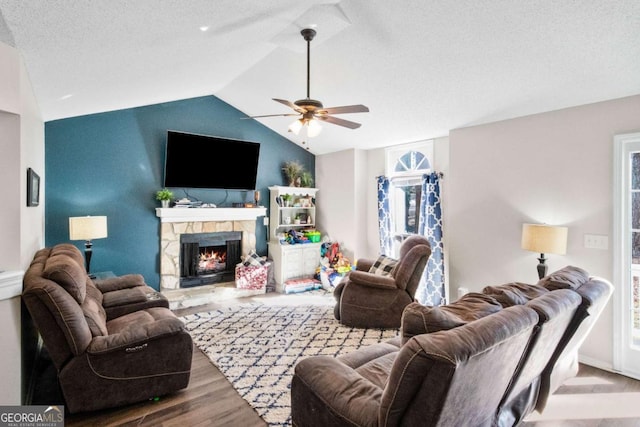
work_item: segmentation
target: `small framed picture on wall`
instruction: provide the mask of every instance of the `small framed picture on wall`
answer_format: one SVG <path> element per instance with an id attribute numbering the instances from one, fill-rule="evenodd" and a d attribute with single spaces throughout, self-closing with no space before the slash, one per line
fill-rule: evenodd
<path id="1" fill-rule="evenodd" d="M 30 168 L 28 168 L 27 173 L 27 206 L 39 206 L 40 190 L 40 178 L 38 174 Z"/>

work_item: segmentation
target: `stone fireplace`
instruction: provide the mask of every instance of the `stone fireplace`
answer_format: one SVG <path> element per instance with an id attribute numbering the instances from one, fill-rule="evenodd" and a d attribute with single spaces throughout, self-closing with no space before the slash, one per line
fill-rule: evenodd
<path id="1" fill-rule="evenodd" d="M 241 257 L 247 255 L 251 249 L 255 249 L 255 232 L 257 218 L 266 215 L 266 208 L 156 208 L 156 215 L 161 219 L 160 242 L 160 291 L 162 292 L 234 281 L 235 265 L 239 262 Z M 191 257 L 190 261 L 184 262 L 186 256 Z M 194 257 L 197 261 L 194 266 Z"/>

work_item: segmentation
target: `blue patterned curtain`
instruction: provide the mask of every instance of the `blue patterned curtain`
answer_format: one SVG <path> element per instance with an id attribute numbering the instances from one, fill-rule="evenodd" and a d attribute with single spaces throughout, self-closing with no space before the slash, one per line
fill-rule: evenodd
<path id="1" fill-rule="evenodd" d="M 389 188 L 390 184 L 389 179 L 383 176 L 379 176 L 377 179 L 378 215 L 380 246 L 381 254 L 391 256 L 393 255 L 392 250 L 393 246 L 390 208 L 389 193 Z"/>
<path id="2" fill-rule="evenodd" d="M 416 300 L 425 305 L 437 306 L 445 303 L 444 263 L 442 233 L 442 219 L 439 174 L 433 173 L 423 175 L 421 193 L 422 191 L 418 233 L 427 237 L 431 246 L 432 252 L 416 294 Z"/>

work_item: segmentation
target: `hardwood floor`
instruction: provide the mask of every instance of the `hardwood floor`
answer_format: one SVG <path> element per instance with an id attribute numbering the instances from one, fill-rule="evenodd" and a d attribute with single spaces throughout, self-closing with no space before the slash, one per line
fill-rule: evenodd
<path id="1" fill-rule="evenodd" d="M 627 377 L 581 364 L 578 376 L 566 381 L 549 399 L 547 406 L 542 414 L 535 412 L 529 415 L 523 425 L 527 427 L 636 427 L 640 426 L 640 381 Z"/>
<path id="2" fill-rule="evenodd" d="M 171 426 L 187 427 L 198 426 L 221 426 L 250 427 L 267 426 L 265 423 L 202 352 L 196 347 L 194 351 L 191 378 L 188 388 L 168 396 L 120 408 L 81 414 L 65 414 L 65 426 Z M 640 381 L 632 379 L 585 365 L 581 365 L 579 375 L 565 384 L 552 396 L 543 414 L 532 413 L 523 425 L 527 427 L 640 427 Z M 37 385 L 34 394 L 32 404 L 39 405 L 64 404 L 56 379 L 55 370 L 45 353 L 39 364 Z M 217 308 L 213 305 L 176 310 L 178 316 Z"/>

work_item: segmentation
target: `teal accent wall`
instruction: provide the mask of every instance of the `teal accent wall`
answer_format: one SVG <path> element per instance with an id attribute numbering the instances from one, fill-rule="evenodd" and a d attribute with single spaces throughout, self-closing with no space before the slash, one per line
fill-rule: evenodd
<path id="1" fill-rule="evenodd" d="M 252 119 L 242 119 L 245 114 L 213 96 L 196 98 L 60 120 L 45 122 L 45 244 L 49 246 L 69 241 L 68 218 L 72 216 L 107 215 L 109 237 L 93 241 L 92 272 L 112 271 L 117 275 L 132 273 L 142 274 L 150 286 L 159 289 L 159 252 L 160 220 L 154 213 L 159 204 L 155 199 L 155 192 L 162 187 L 164 156 L 167 130 L 173 130 L 253 141 L 261 144 L 256 188 L 261 192 L 261 204 L 269 208 L 269 185 L 287 185 L 281 173 L 282 163 L 296 159 L 314 174 L 315 158 L 313 154 L 291 142 Z M 253 191 L 187 189 L 189 196 L 219 206 L 229 206 L 235 202 L 253 201 Z M 256 229 L 256 249 L 259 254 L 267 255 L 268 230 L 259 220 Z M 242 159 L 213 158 L 210 167 L 243 168 Z M 173 192 L 178 199 L 186 195 L 181 189 Z M 84 251 L 84 242 L 73 241 L 77 247 Z"/>

